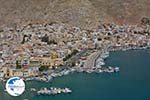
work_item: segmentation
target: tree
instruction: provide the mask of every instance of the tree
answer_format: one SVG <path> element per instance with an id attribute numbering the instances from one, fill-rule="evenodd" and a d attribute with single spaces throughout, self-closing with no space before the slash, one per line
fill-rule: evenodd
<path id="1" fill-rule="evenodd" d="M 47 34 L 43 37 L 42 38 L 42 42 L 44 42 L 48 43 L 49 41 L 49 36 L 48 38 Z"/>
<path id="2" fill-rule="evenodd" d="M 0 32 L 3 32 L 5 30 L 1 29 L 0 28 Z"/>
<path id="3" fill-rule="evenodd" d="M 74 61 L 72 61 L 71 66 L 75 66 L 76 64 L 76 62 Z"/>
<path id="4" fill-rule="evenodd" d="M 39 69 L 39 71 L 44 71 L 48 70 L 49 66 L 45 65 L 42 65 Z"/>
<path id="5" fill-rule="evenodd" d="M 58 43 L 54 40 L 51 40 L 46 43 L 49 44 L 47 45 L 56 44 Z"/>
<path id="6" fill-rule="evenodd" d="M 20 65 L 18 59 L 16 62 L 16 69 L 21 69 L 21 63 Z"/>
<path id="7" fill-rule="evenodd" d="M 25 39 L 25 38 L 29 36 L 25 35 L 24 34 L 23 39 L 21 43 L 22 44 L 24 44 L 26 42 Z"/>
<path id="8" fill-rule="evenodd" d="M 77 54 L 78 52 L 78 50 L 74 49 L 76 50 L 72 50 L 74 51 L 70 54 L 68 54 L 64 59 L 63 57 L 63 61 L 65 61 L 72 57 L 72 56 Z"/>

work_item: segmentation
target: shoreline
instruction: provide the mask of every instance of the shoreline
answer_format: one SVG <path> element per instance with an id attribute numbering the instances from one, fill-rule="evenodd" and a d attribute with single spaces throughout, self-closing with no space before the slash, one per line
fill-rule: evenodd
<path id="1" fill-rule="evenodd" d="M 130 48 L 131 47 L 127 48 L 124 50 L 124 48 L 122 49 L 119 48 L 114 50 L 109 50 L 105 52 L 96 51 L 93 53 L 97 56 L 95 57 L 94 55 L 94 64 L 93 64 L 94 66 L 87 68 L 79 69 L 75 67 L 68 69 L 68 68 L 56 73 L 55 72 L 50 74 L 46 76 L 41 75 L 43 76 L 41 77 L 31 77 L 25 78 L 24 76 L 23 80 L 26 81 L 35 81 L 48 82 L 52 82 L 53 78 L 61 77 L 67 75 L 69 75 L 71 73 L 82 73 L 84 72 L 89 74 L 94 73 L 104 73 L 102 72 L 109 73 L 114 73 L 116 69 L 116 73 L 117 72 L 121 71 L 118 68 L 118 67 L 105 66 L 105 61 L 105 59 L 109 57 L 109 53 L 113 52 L 122 51 L 132 50 L 136 50 L 149 49 L 149 47 L 138 47 Z M 102 62 L 100 63 L 104 63 L 104 64 L 100 65 L 97 69 L 96 67 L 97 65 L 97 61 L 98 59 L 102 59 Z M 0 81 L 2 82 L 6 82 L 6 80 L 2 79 Z M 97 54 L 99 55 L 96 55 Z M 102 56 L 103 55 L 105 56 Z"/>
<path id="2" fill-rule="evenodd" d="M 41 77 L 31 77 L 25 78 L 24 76 L 23 80 L 26 81 L 37 81 L 48 82 L 52 82 L 53 77 L 54 78 L 61 77 L 67 75 L 69 75 L 71 73 L 76 73 L 74 72 L 80 73 L 84 72 L 89 74 L 92 73 L 103 73 L 103 72 L 107 73 L 111 73 L 113 72 L 114 74 L 115 70 L 117 71 L 115 72 L 119 72 L 120 71 L 117 66 L 116 68 L 118 68 L 116 70 L 115 67 L 113 67 L 109 66 L 105 66 L 105 59 L 109 57 L 109 54 L 106 53 L 108 53 L 120 51 L 136 50 L 149 49 L 149 47 L 147 46 L 145 47 L 138 47 L 130 48 L 132 47 L 126 48 L 121 48 L 123 49 L 118 48 L 116 49 L 112 49 L 102 53 L 103 52 L 97 51 L 95 51 L 94 54 L 95 54 L 94 57 L 94 62 L 92 62 L 94 66 L 86 68 L 80 69 L 79 69 L 75 67 L 69 69 L 65 69 L 57 73 L 52 73 L 46 76 L 41 75 L 43 76 Z M 100 62 L 104 64 L 101 65 L 97 68 L 96 69 L 97 64 L 97 60 L 100 59 L 102 59 L 102 62 Z M 0 79 L 1 82 L 6 82 L 6 80 L 4 79 Z M 104 55 L 104 57 L 101 56 Z M 112 71 L 109 71 L 110 70 Z"/>
<path id="3" fill-rule="evenodd" d="M 105 66 L 105 59 L 109 56 L 109 52 L 121 50 L 123 51 L 135 49 L 145 49 L 150 47 L 150 35 L 148 29 L 150 26 L 139 26 L 135 25 L 131 26 L 124 26 L 112 24 L 103 24 L 95 29 L 90 30 L 82 29 L 79 27 L 74 28 L 73 26 L 69 28 L 63 24 L 55 23 L 56 24 L 36 25 L 33 24 L 14 29 L 3 30 L 1 33 L 1 38 L 4 39 L 1 45 L 3 46 L 1 49 L 1 70 L 2 74 L 0 80 L 4 81 L 8 78 L 12 76 L 19 76 L 28 81 L 29 80 L 51 81 L 55 77 L 66 75 L 70 73 L 76 72 L 97 73 L 107 72 L 108 73 L 119 72 L 119 67 Z M 8 42 L 5 41 L 6 36 L 5 32 L 11 32 L 15 34 L 10 34 Z M 50 37 L 57 38 L 56 41 L 52 41 Z M 17 39 L 21 42 L 17 45 L 15 41 Z M 9 44 L 13 39 L 15 44 L 9 45 Z M 19 47 L 14 49 L 13 46 L 17 46 Z M 43 33 L 38 33 L 36 32 L 43 31 Z M 66 30 L 68 32 L 63 32 L 62 30 Z M 30 29 L 31 33 L 27 33 Z M 6 48 L 8 52 L 4 52 Z M 23 32 L 25 34 L 19 34 Z M 52 32 L 54 34 L 48 34 Z M 77 32 L 79 34 L 73 34 Z"/>
<path id="4" fill-rule="evenodd" d="M 65 72 L 64 73 L 60 72 L 58 73 L 53 73 L 53 76 L 52 74 L 50 75 L 48 75 L 48 77 L 50 76 L 51 78 L 49 81 L 45 80 L 42 79 L 44 78 L 39 78 L 39 80 L 37 76 L 37 79 L 33 78 L 30 80 L 25 80 L 26 82 L 31 81 L 36 81 L 47 82 L 51 82 L 53 78 L 61 77 L 67 75 L 69 75 L 71 73 L 83 73 L 85 72 L 89 74 L 94 73 L 104 73 L 102 72 L 107 73 L 114 73 L 114 71 L 114 67 L 109 67 L 111 66 L 105 67 L 107 66 L 103 66 L 101 67 L 105 69 L 100 69 L 104 71 L 96 72 L 98 71 L 85 70 L 81 72 L 76 70 L 72 68 L 73 69 L 68 70 L 64 69 L 67 71 L 62 70 Z M 39 95 L 44 95 L 49 96 L 54 95 L 65 94 L 69 94 L 73 91 L 71 90 L 68 88 L 66 88 L 70 91 L 68 93 L 65 89 L 57 88 L 53 90 L 54 89 L 50 90 L 49 89 L 49 88 L 44 87 L 42 88 L 41 89 L 36 91 L 32 91 L 30 90 L 31 93 Z M 110 52 L 115 52 L 113 51 L 106 52 L 100 53 L 99 51 L 94 53 L 99 54 L 95 59 L 94 65 L 95 63 L 97 66 L 97 62 L 96 61 L 100 58 L 101 60 L 102 58 L 105 63 L 105 59 L 109 57 Z M 140 47 L 136 48 L 136 49 L 134 47 L 134 50 L 138 50 L 147 49 L 149 48 L 138 48 Z M 115 69 L 116 70 L 117 70 L 116 72 L 120 71 L 119 70 L 120 69 Z M 129 50 L 133 50 L 133 47 L 132 49 L 126 49 Z M 116 50 L 114 51 L 118 51 L 120 50 Z M 68 73 L 64 74 L 66 72 Z M 123 51 L 122 49 L 121 51 Z"/>
<path id="5" fill-rule="evenodd" d="M 73 96 L 79 95 L 80 96 L 79 100 L 83 100 L 82 99 L 82 97 L 86 98 L 87 97 L 87 93 L 89 93 L 88 96 L 92 98 L 91 99 L 95 97 L 95 95 L 97 99 L 93 99 L 95 100 L 100 99 L 99 94 L 104 92 L 106 99 L 108 95 L 110 95 L 114 96 L 114 92 L 114 91 L 118 91 L 115 95 L 116 97 L 117 95 L 117 94 L 121 92 L 122 94 L 122 99 L 127 95 L 125 95 L 123 90 L 126 90 L 125 94 L 126 92 L 128 95 L 128 87 L 132 86 L 138 89 L 143 90 L 143 88 L 141 87 L 136 87 L 142 84 L 143 84 L 140 80 L 144 79 L 146 83 L 147 81 L 146 87 L 149 87 L 149 80 L 145 79 L 145 77 L 148 77 L 146 73 L 148 73 L 148 70 L 142 70 L 143 68 L 145 69 L 149 67 L 145 65 L 141 66 L 141 65 L 145 63 L 145 60 L 149 58 L 149 55 L 148 54 L 145 59 L 145 56 L 145 55 L 150 53 L 150 49 L 146 50 L 130 50 L 126 52 L 122 51 L 114 52 L 110 53 L 110 54 L 109 58 L 106 58 L 106 65 L 115 65 L 120 67 L 121 68 L 121 72 L 119 73 L 113 74 L 115 73 L 106 73 L 98 74 L 94 73 L 90 74 L 84 73 L 76 73 L 70 74 L 66 76 L 55 78 L 53 82 L 52 83 L 40 82 L 34 81 L 30 81 L 26 82 L 27 87 L 26 89 L 27 91 L 20 97 L 19 98 L 23 97 L 24 98 L 28 98 L 29 100 L 33 98 L 33 96 L 38 99 L 39 97 L 47 99 L 54 99 L 59 100 L 63 97 L 65 99 L 69 100 L 68 97 L 70 98 Z M 38 90 L 45 87 L 47 88 L 52 87 L 63 88 L 67 87 L 74 91 L 70 94 L 60 94 L 53 96 L 54 95 L 48 96 L 40 95 L 40 96 L 33 94 L 29 92 L 32 87 L 37 89 Z M 138 92 L 136 89 L 135 92 L 132 94 L 130 95 L 132 96 L 134 95 L 136 98 L 136 94 L 139 93 L 138 95 L 140 97 L 140 93 L 142 93 L 148 93 L 145 91 Z M 137 61 L 138 61 L 135 66 L 133 63 L 130 63 L 130 58 L 131 56 L 135 63 Z M 141 77 L 133 78 L 138 75 L 139 75 L 139 70 L 141 73 Z M 120 88 L 122 88 L 122 91 L 119 91 L 121 89 L 119 89 L 117 84 L 121 84 Z M 148 60 L 146 60 L 148 66 L 150 64 Z M 117 64 L 118 61 L 120 62 L 121 60 L 121 64 Z M 125 84 L 128 84 L 124 87 L 121 86 Z M 119 60 L 117 61 L 114 61 L 114 59 L 118 59 Z M 3 87 L 4 87 L 5 84 L 4 84 L 0 86 Z M 105 89 L 108 91 L 103 91 L 103 89 Z M 135 72 L 135 74 L 134 75 L 131 73 Z M 124 59 L 120 59 L 120 58 L 124 57 Z M 139 82 L 136 81 L 138 78 Z M 132 55 L 136 54 L 133 57 Z M 129 89 L 132 91 L 132 88 Z M 111 97 L 108 99 L 111 100 Z M 79 97 L 75 98 L 76 99 L 78 99 L 78 98 Z M 128 99 L 130 100 L 130 96 Z M 1 91 L 3 89 L 2 87 Z M 6 91 L 5 94 L 7 94 Z M 147 94 L 148 96 L 149 98 L 149 95 Z M 131 71 L 126 71 L 129 70 Z M 88 89 L 87 87 L 88 84 Z M 145 87 L 144 90 L 146 89 Z M 116 89 L 118 90 L 113 90 Z M 92 93 L 91 95 L 89 94 Z M 94 94 L 96 93 L 97 95 Z M 139 54 L 140 52 L 140 56 Z M 7 96 L 6 99 L 7 100 Z"/>

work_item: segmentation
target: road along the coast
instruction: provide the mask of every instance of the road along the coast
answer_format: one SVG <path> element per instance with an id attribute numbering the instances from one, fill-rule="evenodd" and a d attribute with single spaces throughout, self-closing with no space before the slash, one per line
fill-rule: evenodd
<path id="1" fill-rule="evenodd" d="M 93 67 L 94 67 L 96 59 L 97 59 L 100 54 L 100 51 L 95 51 L 97 52 L 92 53 L 87 59 L 85 62 L 84 67 L 85 69 L 89 69 Z"/>

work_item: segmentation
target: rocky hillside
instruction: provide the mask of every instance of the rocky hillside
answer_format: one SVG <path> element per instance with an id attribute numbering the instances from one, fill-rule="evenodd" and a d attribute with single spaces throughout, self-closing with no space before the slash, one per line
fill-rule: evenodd
<path id="1" fill-rule="evenodd" d="M 48 22 L 55 22 L 53 21 L 59 22 L 68 23 L 66 24 L 77 26 L 90 28 L 95 26 L 100 22 L 113 22 L 119 24 L 134 24 L 139 23 L 139 20 L 144 16 L 150 17 L 150 12 L 149 14 L 150 8 L 150 0 L 0 0 L 0 26 L 8 25 L 13 26 L 17 24 L 23 24 L 31 22 L 33 23 Z"/>

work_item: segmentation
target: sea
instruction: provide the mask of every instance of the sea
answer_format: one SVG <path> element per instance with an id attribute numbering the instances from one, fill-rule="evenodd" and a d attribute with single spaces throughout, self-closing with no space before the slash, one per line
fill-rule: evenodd
<path id="1" fill-rule="evenodd" d="M 105 60 L 107 66 L 116 66 L 120 68 L 120 72 L 118 73 L 104 73 L 96 74 L 76 73 L 61 77 L 56 78 L 51 82 L 47 83 L 35 81 L 29 81 L 25 83 L 26 85 L 26 90 L 21 96 L 17 97 L 13 97 L 4 91 L 5 85 L 5 83 L 0 83 L 0 100 L 150 100 L 150 49 L 146 49 L 144 50 L 139 50 L 119 51 L 111 52 L 109 57 Z M 73 93 L 69 94 L 63 94 L 52 96 L 50 96 L 36 95 L 30 92 L 30 88 L 34 88 L 39 89 L 43 87 L 60 87 L 62 88 L 67 87 L 71 89 Z"/>

